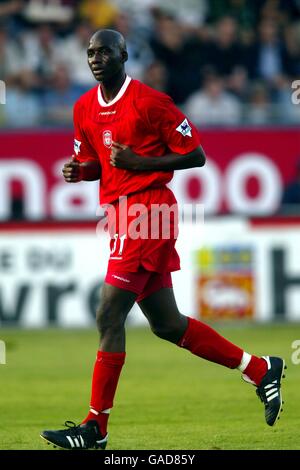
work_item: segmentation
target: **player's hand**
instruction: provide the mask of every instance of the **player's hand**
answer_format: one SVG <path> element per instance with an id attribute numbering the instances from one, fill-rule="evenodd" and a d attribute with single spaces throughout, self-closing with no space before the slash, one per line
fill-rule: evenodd
<path id="1" fill-rule="evenodd" d="M 75 156 L 72 156 L 72 159 L 64 165 L 62 171 L 65 181 L 69 183 L 76 183 L 81 181 L 82 179 L 82 172 L 80 167 L 80 163 L 76 158 Z"/>
<path id="2" fill-rule="evenodd" d="M 115 167 L 125 169 L 134 170 L 138 170 L 142 159 L 137 155 L 127 146 L 116 142 L 112 142 L 111 152 L 110 157 L 110 164 Z"/>

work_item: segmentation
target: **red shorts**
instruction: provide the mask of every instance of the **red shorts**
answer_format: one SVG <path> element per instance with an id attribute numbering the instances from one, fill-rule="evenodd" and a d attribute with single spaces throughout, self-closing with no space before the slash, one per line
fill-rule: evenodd
<path id="1" fill-rule="evenodd" d="M 138 295 L 136 302 L 139 302 L 150 295 L 162 288 L 172 288 L 172 282 L 171 273 L 159 273 L 151 272 L 141 269 L 137 272 L 107 272 L 105 282 L 117 287 L 131 291 Z"/>
<path id="2" fill-rule="evenodd" d="M 177 202 L 174 195 L 170 189 L 166 187 L 150 188 L 144 191 L 130 195 L 109 206 L 107 210 L 108 218 L 108 227 L 111 239 L 110 246 L 111 251 L 108 266 L 108 272 L 117 273 L 136 273 L 142 268 L 147 271 L 158 273 L 169 273 L 180 269 L 180 259 L 175 248 L 178 232 L 178 211 Z"/>

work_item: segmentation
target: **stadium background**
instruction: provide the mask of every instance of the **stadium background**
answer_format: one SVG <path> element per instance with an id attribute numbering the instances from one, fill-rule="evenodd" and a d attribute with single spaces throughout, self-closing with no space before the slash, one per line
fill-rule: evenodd
<path id="1" fill-rule="evenodd" d="M 24 361 L 46 358 L 51 378 L 54 373 L 52 341 L 63 348 L 65 340 L 72 351 L 76 350 L 76 341 L 90 341 L 86 354 L 87 365 L 97 337 L 92 331 L 99 290 L 104 277 L 108 252 L 107 234 L 95 230 L 100 216 L 97 204 L 97 184 L 66 185 L 62 180 L 61 167 L 72 153 L 72 106 L 77 97 L 95 84 L 86 64 L 86 41 L 95 29 L 109 27 L 119 30 L 126 38 L 130 58 L 126 66 L 129 75 L 171 95 L 177 104 L 199 127 L 208 159 L 205 168 L 177 172 L 171 185 L 182 208 L 196 203 L 205 214 L 196 225 L 190 216 L 181 224 L 178 248 L 182 261 L 182 270 L 173 276 L 177 301 L 183 313 L 208 320 L 242 345 L 242 340 L 258 353 L 265 353 L 263 338 L 276 354 L 283 354 L 293 367 L 294 386 L 297 382 L 297 358 L 292 359 L 294 341 L 300 338 L 300 251 L 300 108 L 297 91 L 300 77 L 300 3 L 296 0 L 177 0 L 160 2 L 153 0 L 75 0 L 39 1 L 5 0 L 0 2 L 0 320 L 0 339 L 6 342 L 6 365 L 2 370 L 2 384 L 6 376 L 6 389 L 12 391 L 21 371 L 20 348 L 24 346 Z M 20 436 L 18 446 L 8 432 L 2 448 L 35 448 L 36 444 Z M 131 348 L 153 341 L 139 328 L 130 331 Z M 223 434 L 216 439 L 203 436 L 204 448 L 233 446 Z M 14 407 L 22 405 L 9 393 L 5 401 L 7 424 Z M 145 324 L 137 306 L 128 318 L 128 326 Z M 296 444 L 286 444 L 282 434 L 274 448 L 294 448 Z M 34 424 L 42 424 L 43 403 L 38 401 L 41 414 Z M 157 388 L 168 411 L 164 389 Z M 210 378 L 217 381 L 216 369 L 212 366 Z M 247 448 L 245 443 L 236 441 L 237 448 Z M 73 411 L 84 404 L 75 400 Z M 120 448 L 136 444 L 122 441 Z M 296 391 L 291 386 L 289 393 L 292 398 Z M 28 414 L 31 401 L 27 390 Z M 138 439 L 140 433 L 137 427 L 133 434 Z M 172 442 L 168 448 L 181 448 Z M 67 392 L 71 379 L 64 384 Z M 84 386 L 87 394 L 88 375 Z M 76 369 L 76 354 L 72 368 Z"/>

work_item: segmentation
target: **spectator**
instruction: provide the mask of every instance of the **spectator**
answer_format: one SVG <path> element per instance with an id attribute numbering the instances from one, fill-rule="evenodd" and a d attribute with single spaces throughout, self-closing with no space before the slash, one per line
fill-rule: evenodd
<path id="1" fill-rule="evenodd" d="M 45 93 L 43 102 L 45 111 L 44 115 L 45 123 L 52 125 L 68 125 L 72 124 L 73 107 L 74 103 L 79 97 L 81 94 L 77 87 L 71 84 L 71 83 L 67 68 L 63 65 L 58 65 L 53 75 L 50 83 L 49 90 Z"/>
<path id="2" fill-rule="evenodd" d="M 251 123 L 263 123 L 270 117 L 270 123 L 300 124 L 300 107 L 291 104 L 291 81 L 300 78 L 300 0 L 221 0 L 167 0 L 163 3 L 155 0 L 0 0 L 0 80 L 5 80 L 8 91 L 11 80 L 16 81 L 25 71 L 27 92 L 41 97 L 48 88 L 57 67 L 63 62 L 66 66 L 72 82 L 71 86 L 75 85 L 80 93 L 93 86 L 94 81 L 86 66 L 86 46 L 94 28 L 110 26 L 120 31 L 127 40 L 130 58 L 126 68 L 132 77 L 144 80 L 155 88 L 163 90 L 170 95 L 178 105 L 183 105 L 195 92 L 198 96 L 203 74 L 210 65 L 222 79 L 222 94 L 248 104 L 243 115 Z M 85 20 L 73 23 L 81 14 Z M 5 21 L 6 27 L 1 27 L 1 19 Z M 21 19 L 24 12 L 28 23 Z"/>
<path id="3" fill-rule="evenodd" d="M 233 18 L 226 16 L 219 20 L 216 27 L 216 35 L 214 41 L 212 41 L 209 47 L 207 62 L 210 65 L 216 70 L 218 74 L 224 77 L 230 77 L 234 72 L 237 67 L 243 67 L 244 63 L 244 50 L 237 40 L 237 23 Z"/>
<path id="4" fill-rule="evenodd" d="M 155 61 L 150 64 L 146 69 L 144 73 L 143 82 L 147 85 L 157 90 L 162 92 L 166 92 L 167 80 L 167 71 L 163 64 L 157 61 Z"/>
<path id="5" fill-rule="evenodd" d="M 10 88 L 7 88 L 6 97 L 6 103 L 4 107 L 5 123 L 10 127 L 32 127 L 40 125 L 41 113 L 41 107 L 38 98 L 31 92 L 31 75 L 24 72 L 12 80 Z"/>
<path id="6" fill-rule="evenodd" d="M 248 75 L 246 69 L 243 67 L 237 66 L 233 71 L 231 75 L 225 80 L 226 88 L 229 91 L 235 96 L 241 100 L 244 100 L 247 94 L 247 92 L 249 84 L 248 79 Z"/>
<path id="7" fill-rule="evenodd" d="M 280 6 L 281 2 L 281 0 L 264 0 L 263 4 L 262 4 L 260 9 L 259 16 L 261 21 L 268 21 L 276 23 L 277 25 L 281 27 L 283 25 L 284 19 Z"/>
<path id="8" fill-rule="evenodd" d="M 55 34 L 53 27 L 47 24 L 42 24 L 37 29 L 35 33 L 32 31 L 24 35 L 23 40 L 25 52 L 25 66 L 27 71 L 31 71 L 35 79 L 35 86 L 43 89 L 47 84 L 57 65 L 60 61 L 60 44 Z"/>
<path id="9" fill-rule="evenodd" d="M 257 20 L 258 14 L 261 7 L 265 0 L 221 0 L 209 0 L 208 4 L 209 8 L 207 16 L 207 20 L 213 23 L 217 22 L 222 18 L 228 15 L 236 20 L 240 26 L 244 29 L 253 29 Z"/>
<path id="10" fill-rule="evenodd" d="M 72 83 L 77 87 L 79 94 L 81 94 L 88 90 L 92 85 L 96 83 L 92 75 L 86 66 L 87 60 L 87 49 L 90 38 L 92 34 L 92 30 L 90 24 L 86 21 L 81 21 L 76 27 L 74 33 L 64 40 L 64 46 L 59 53 L 59 61 L 64 63 L 67 69 L 69 74 L 72 78 Z"/>
<path id="11" fill-rule="evenodd" d="M 155 32 L 150 40 L 150 45 L 153 51 L 155 57 L 159 62 L 163 63 L 166 68 L 168 73 L 167 78 L 167 93 L 173 98 L 176 103 L 183 103 L 194 88 L 190 85 L 194 78 L 191 72 L 188 53 L 186 55 L 186 45 L 182 25 L 172 16 L 161 11 L 156 13 L 155 22 Z"/>
<path id="12" fill-rule="evenodd" d="M 205 77 L 203 89 L 192 94 L 186 103 L 184 107 L 185 112 L 196 125 L 238 125 L 241 121 L 241 106 L 238 100 L 225 91 L 222 79 L 218 76 L 211 73 Z"/>
<path id="13" fill-rule="evenodd" d="M 300 22 L 299 25 L 291 24 L 286 26 L 284 32 L 285 47 L 289 58 L 289 65 L 288 69 L 289 75 L 296 77 L 300 77 Z M 300 1 L 299 4 L 300 7 Z"/>
<path id="14" fill-rule="evenodd" d="M 126 13 L 130 18 L 135 28 L 138 32 L 142 31 L 147 38 L 151 34 L 153 27 L 153 20 L 151 12 L 154 0 L 113 0 L 114 5 L 116 5 L 120 13 Z"/>
<path id="15" fill-rule="evenodd" d="M 5 24 L 9 31 L 16 35 L 19 29 L 22 25 L 22 12 L 25 4 L 25 0 L 0 0 L 0 24 Z"/>
<path id="16" fill-rule="evenodd" d="M 75 4 L 70 0 L 29 0 L 24 10 L 24 16 L 28 22 L 32 24 L 53 23 L 57 24 L 62 23 L 69 23 L 73 20 L 74 14 L 74 8 Z"/>
<path id="17" fill-rule="evenodd" d="M 266 80 L 269 82 L 270 86 L 274 86 L 277 78 L 278 77 L 283 75 L 288 76 L 292 69 L 292 60 L 279 33 L 278 25 L 272 21 L 268 20 L 265 20 L 260 23 L 258 31 L 259 35 L 259 38 L 257 42 L 249 51 L 249 73 L 252 78 L 256 78 Z"/>
<path id="18" fill-rule="evenodd" d="M 5 21 L 11 17 L 11 15 L 15 15 L 21 11 L 24 5 L 24 0 L 1 0 L 0 3 L 0 18 L 1 22 Z"/>
<path id="19" fill-rule="evenodd" d="M 125 12 L 117 14 L 113 27 L 113 28 L 121 33 L 124 37 L 126 41 L 129 58 L 126 65 L 128 75 L 136 79 L 140 79 L 143 77 L 145 68 L 153 61 L 153 54 L 149 46 L 145 40 L 142 34 L 139 34 L 135 27 L 134 31 L 131 19 Z"/>
<path id="20" fill-rule="evenodd" d="M 279 5 L 280 10 L 283 17 L 286 23 L 289 21 L 293 24 L 297 22 L 299 23 L 300 21 L 300 5 L 299 0 L 280 0 Z"/>
<path id="21" fill-rule="evenodd" d="M 18 74 L 22 68 L 23 62 L 22 56 L 22 52 L 20 48 L 17 43 L 13 40 L 9 39 L 6 28 L 0 26 L 0 79 L 5 80 L 8 85 L 11 78 Z"/>
<path id="22" fill-rule="evenodd" d="M 107 0 L 82 0 L 79 10 L 80 17 L 85 20 L 89 21 L 93 29 L 98 29 L 110 27 L 112 26 L 120 10 L 111 2 Z"/>
<path id="23" fill-rule="evenodd" d="M 270 103 L 270 99 L 267 87 L 263 82 L 257 82 L 252 84 L 250 91 L 249 101 L 246 105 L 245 113 L 246 123 L 252 125 L 257 126 L 270 124 L 274 119 L 274 114 L 272 111 L 272 104 Z"/>
<path id="24" fill-rule="evenodd" d="M 208 7 L 209 0 L 164 0 L 163 2 L 160 0 L 152 0 L 151 4 L 152 8 L 157 8 L 168 13 L 173 16 L 178 20 L 179 20 L 184 29 L 188 31 L 198 27 L 203 24 L 207 15 Z"/>

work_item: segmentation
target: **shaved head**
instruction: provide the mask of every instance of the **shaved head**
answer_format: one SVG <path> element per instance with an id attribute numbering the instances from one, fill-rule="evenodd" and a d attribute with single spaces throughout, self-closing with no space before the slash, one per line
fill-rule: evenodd
<path id="1" fill-rule="evenodd" d="M 94 33 L 90 40 L 90 43 L 100 40 L 114 47 L 118 47 L 122 51 L 127 51 L 126 44 L 126 42 L 122 34 L 117 31 L 108 29 L 102 29 L 104 30 L 99 30 Z"/>

